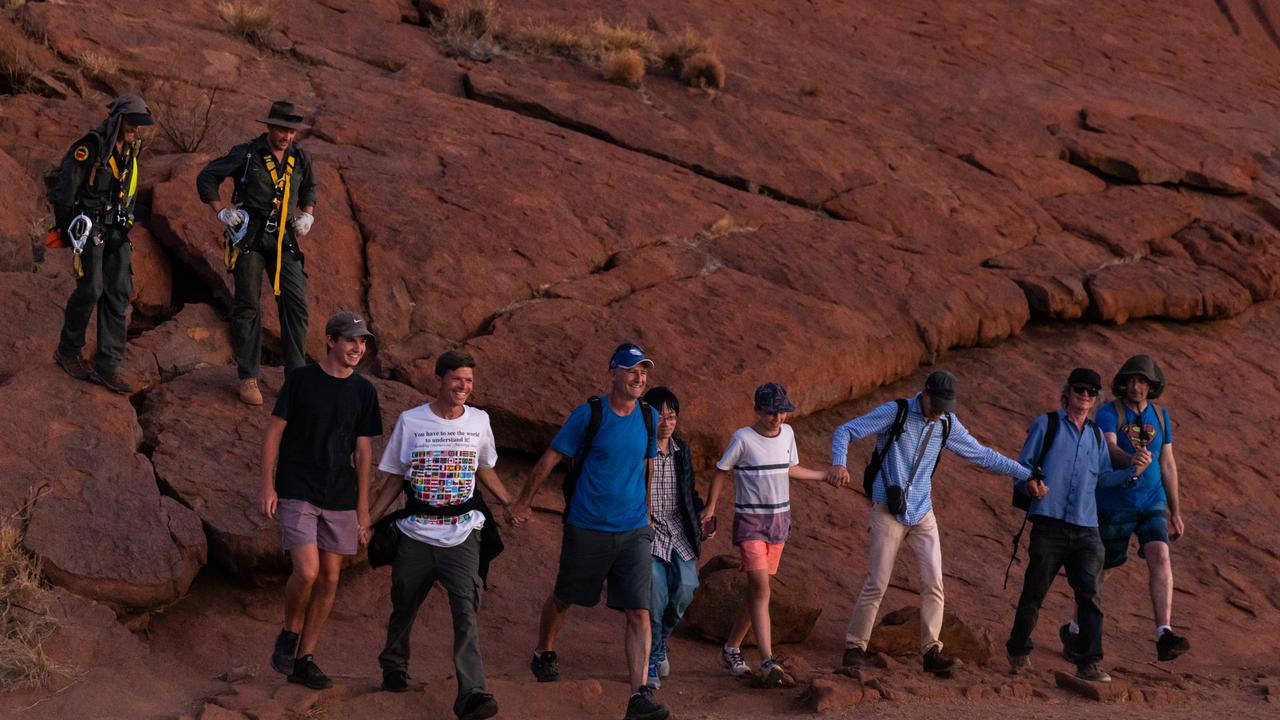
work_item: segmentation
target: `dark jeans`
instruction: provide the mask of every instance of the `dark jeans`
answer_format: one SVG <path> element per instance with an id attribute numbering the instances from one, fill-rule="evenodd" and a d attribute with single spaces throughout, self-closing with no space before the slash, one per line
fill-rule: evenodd
<path id="1" fill-rule="evenodd" d="M 462 544 L 448 548 L 429 545 L 402 535 L 392 569 L 392 611 L 388 621 L 386 645 L 379 657 L 379 663 L 384 672 L 391 670 L 407 670 L 410 656 L 410 635 L 418 611 L 435 581 L 440 581 L 448 595 L 453 627 L 453 654 L 458 691 L 454 706 L 454 714 L 460 714 L 467 697 L 473 693 L 485 690 L 483 663 L 480 654 L 476 617 L 481 595 L 481 581 L 478 573 L 480 553 L 480 531 L 475 529 Z M 431 636 L 438 639 L 442 635 L 435 631 Z"/>
<path id="2" fill-rule="evenodd" d="M 267 250 L 246 252 L 240 256 L 233 271 L 235 292 L 231 320 L 231 339 L 240 379 L 257 377 L 260 369 L 262 327 L 260 309 L 260 300 L 264 276 L 270 288 L 275 274 L 276 255 L 274 241 L 263 236 L 261 243 L 271 243 Z M 281 349 L 286 373 L 305 365 L 305 349 L 308 326 L 307 281 L 301 258 L 286 250 L 281 258 L 280 293 L 276 298 L 281 330 Z"/>
<path id="3" fill-rule="evenodd" d="M 1068 581 L 1075 594 L 1077 622 L 1081 628 L 1076 646 L 1081 665 L 1102 660 L 1102 632 L 1103 614 L 1100 604 L 1100 584 L 1104 555 L 1104 550 L 1097 528 L 1077 526 L 1051 518 L 1037 516 L 1033 518 L 1028 563 L 1012 629 L 1006 648 L 1010 656 L 1026 656 L 1034 647 L 1031 636 L 1036 624 L 1040 607 L 1060 568 L 1065 567 Z"/>
<path id="4" fill-rule="evenodd" d="M 104 244 L 95 245 L 90 242 L 81 255 L 84 277 L 78 279 L 64 310 L 64 323 L 59 337 L 58 354 L 65 356 L 79 356 L 83 348 L 88 320 L 96 307 L 97 313 L 97 348 L 93 358 L 93 365 L 100 374 L 114 374 L 122 361 L 127 334 L 126 315 L 132 290 L 131 245 L 127 239 L 127 233 L 114 227 L 104 227 Z"/>

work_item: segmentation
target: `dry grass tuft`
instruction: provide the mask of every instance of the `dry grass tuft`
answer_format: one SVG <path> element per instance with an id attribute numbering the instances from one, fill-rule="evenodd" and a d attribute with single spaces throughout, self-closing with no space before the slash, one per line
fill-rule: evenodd
<path id="1" fill-rule="evenodd" d="M 279 23 L 273 6 L 268 2 L 249 0 L 229 0 L 219 5 L 218 12 L 228 27 L 228 31 L 241 37 L 256 47 L 264 49 L 269 47 L 269 36 L 276 31 Z"/>
<path id="2" fill-rule="evenodd" d="M 23 687 L 47 687 L 55 676 L 67 674 L 70 670 L 48 657 L 44 650 L 44 643 L 57 628 L 57 623 L 43 606 L 39 564 L 22 549 L 20 532 L 17 523 L 0 519 L 0 692 Z"/>
<path id="3" fill-rule="evenodd" d="M 8 10 L 17 8 L 26 3 L 26 0 L 0 0 L 0 10 Z"/>
<path id="4" fill-rule="evenodd" d="M 598 18 L 588 27 L 587 34 L 591 39 L 596 55 L 603 60 L 605 56 L 624 50 L 632 50 L 644 58 L 657 60 L 658 46 L 653 33 L 647 30 L 639 30 L 625 26 L 613 24 Z"/>
<path id="5" fill-rule="evenodd" d="M 659 48 L 658 53 L 663 64 L 671 71 L 677 75 L 682 73 L 686 64 L 690 58 L 699 54 L 712 52 L 709 42 L 695 31 L 692 27 L 685 26 L 681 31 L 664 39 Z"/>
<path id="6" fill-rule="evenodd" d="M 680 80 L 691 86 L 711 90 L 719 90 L 723 88 L 725 83 L 725 67 L 714 52 L 702 52 L 692 56 L 686 61 L 680 74 Z"/>
<path id="7" fill-rule="evenodd" d="M 587 60 L 591 52 L 591 44 L 588 38 L 578 29 L 545 22 L 534 24 L 522 25 L 512 35 L 509 40 L 514 50 L 531 55 L 550 56 L 557 56 L 579 61 Z"/>
<path id="8" fill-rule="evenodd" d="M 84 75 L 90 78 L 103 78 L 117 74 L 119 70 L 118 62 L 108 54 L 91 51 L 84 51 L 75 59 Z"/>
<path id="9" fill-rule="evenodd" d="M 450 57 L 460 57 L 480 61 L 487 61 L 502 53 L 502 47 L 498 40 L 500 16 L 496 0 L 472 0 L 456 4 L 450 3 L 439 16 L 432 20 L 430 28 L 440 45 L 443 53 Z"/>
<path id="10" fill-rule="evenodd" d="M 15 45 L 0 45 L 0 93 L 19 94 L 30 91 L 33 76 L 37 71 L 35 61 L 25 48 Z"/>
<path id="11" fill-rule="evenodd" d="M 602 75 L 607 81 L 632 88 L 639 88 L 645 73 L 645 60 L 636 49 L 623 49 L 611 52 L 604 56 L 602 63 Z"/>

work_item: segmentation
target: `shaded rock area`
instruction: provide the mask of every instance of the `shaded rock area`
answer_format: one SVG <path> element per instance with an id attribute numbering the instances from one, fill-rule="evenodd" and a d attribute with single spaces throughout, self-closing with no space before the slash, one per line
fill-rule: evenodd
<path id="1" fill-rule="evenodd" d="M 741 561 L 738 555 L 717 555 L 699 568 L 699 588 L 684 617 L 687 630 L 713 642 L 724 642 L 747 596 L 747 577 L 741 570 Z M 803 567 L 794 564 L 771 578 L 770 612 L 773 643 L 800 643 L 808 637 L 822 612 L 818 598 L 812 594 L 814 585 L 812 575 Z M 745 644 L 754 645 L 756 636 L 749 632 Z"/>
<path id="2" fill-rule="evenodd" d="M 885 614 L 873 631 L 867 650 L 897 656 L 919 655 L 921 646 L 920 615 L 918 607 L 907 607 Z M 973 626 L 963 621 L 953 611 L 944 611 L 943 625 L 939 637 L 947 654 L 958 658 L 966 663 L 983 666 L 992 658 L 992 640 L 987 628 Z"/>

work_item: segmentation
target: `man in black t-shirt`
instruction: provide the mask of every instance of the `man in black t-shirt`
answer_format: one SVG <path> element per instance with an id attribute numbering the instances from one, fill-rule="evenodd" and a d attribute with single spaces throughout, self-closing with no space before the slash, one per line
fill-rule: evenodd
<path id="1" fill-rule="evenodd" d="M 288 373 L 266 429 L 263 448 L 262 511 L 269 517 L 280 517 L 283 549 L 290 554 L 293 569 L 286 586 L 284 626 L 275 643 L 271 661 L 273 669 L 288 675 L 288 680 L 317 690 L 333 685 L 314 663 L 313 653 L 336 594 L 342 556 L 356 554 L 359 544 L 366 542 L 369 528 L 369 484 L 372 456 L 372 437 L 383 433 L 375 386 L 354 371 L 366 351 L 366 338 L 371 335 L 363 318 L 353 312 L 340 312 L 326 322 L 327 353 L 321 361 Z"/>

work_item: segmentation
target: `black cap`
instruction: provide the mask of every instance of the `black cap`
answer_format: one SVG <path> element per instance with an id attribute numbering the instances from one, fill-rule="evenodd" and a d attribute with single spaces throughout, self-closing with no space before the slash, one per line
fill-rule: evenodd
<path id="1" fill-rule="evenodd" d="M 924 391 L 929 394 L 935 410 L 944 413 L 954 412 L 956 408 L 956 389 L 957 383 L 956 379 L 951 373 L 944 371 L 935 371 L 928 376 L 924 385 Z"/>
<path id="2" fill-rule="evenodd" d="M 1087 385 L 1099 391 L 1102 387 L 1102 383 L 1100 375 L 1094 370 L 1087 368 L 1075 368 L 1070 374 L 1067 380 L 1067 385 Z"/>
<path id="3" fill-rule="evenodd" d="M 770 413 L 785 413 L 794 412 L 795 407 L 789 399 L 785 386 L 779 383 L 769 382 L 757 387 L 754 396 L 755 409 Z"/>

